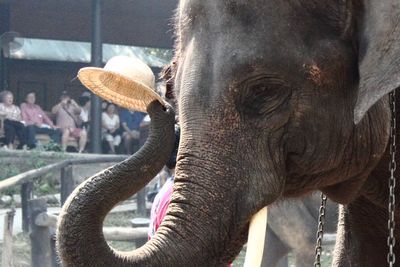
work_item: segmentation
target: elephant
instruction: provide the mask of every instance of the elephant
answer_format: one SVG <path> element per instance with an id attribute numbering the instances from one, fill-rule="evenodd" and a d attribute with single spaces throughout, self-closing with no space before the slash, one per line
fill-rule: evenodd
<path id="1" fill-rule="evenodd" d="M 387 213 L 390 151 L 391 111 L 388 94 L 400 86 L 400 2 L 396 0 L 300 0 L 296 1 L 266 0 L 180 0 L 176 16 L 176 37 L 175 54 L 171 68 L 171 80 L 181 132 L 173 193 L 167 214 L 156 235 L 142 247 L 132 252 L 118 252 L 108 246 L 102 234 L 102 222 L 106 214 L 115 204 L 141 189 L 162 167 L 173 147 L 174 108 L 155 101 L 146 108 L 152 119 L 151 135 L 143 148 L 125 161 L 90 178 L 73 192 L 64 206 L 58 223 L 57 246 L 63 266 L 225 266 L 235 258 L 246 241 L 250 220 L 258 211 L 282 198 L 295 198 L 320 190 L 331 200 L 340 204 L 338 231 L 333 266 L 382 266 L 387 264 Z M 400 228 L 395 228 L 394 237 L 400 238 Z M 400 246 L 395 246 L 394 252 L 400 255 Z M 399 210 L 396 206 L 395 217 L 399 220 Z"/>
<path id="2" fill-rule="evenodd" d="M 267 231 L 264 248 L 264 252 L 262 264 L 263 267 L 287 267 L 288 265 L 286 258 L 289 252 L 293 255 L 293 261 L 295 266 L 313 266 L 315 255 L 316 235 L 318 227 L 318 219 L 321 200 L 318 194 L 317 194 L 294 200 L 279 201 L 271 206 L 268 213 L 268 222 Z M 327 201 L 324 222 L 324 233 L 336 233 L 338 214 L 338 205 L 331 201 Z"/>

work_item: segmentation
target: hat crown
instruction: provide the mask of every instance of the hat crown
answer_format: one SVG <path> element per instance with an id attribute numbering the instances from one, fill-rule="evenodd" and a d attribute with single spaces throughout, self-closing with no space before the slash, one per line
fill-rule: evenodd
<path id="1" fill-rule="evenodd" d="M 78 77 L 82 83 L 90 90 L 101 97 L 128 109 L 144 112 L 146 112 L 149 104 L 155 100 L 159 101 L 162 105 L 166 105 L 165 101 L 155 92 L 155 77 L 152 71 L 147 65 L 137 58 L 124 56 L 118 56 L 110 59 L 107 63 L 104 68 L 90 67 L 86 67 L 79 70 Z"/>
<path id="2" fill-rule="evenodd" d="M 127 78 L 135 80 L 140 82 L 154 90 L 155 86 L 155 77 L 150 67 L 149 67 L 144 63 L 140 60 L 135 57 L 121 56 L 115 56 L 108 61 L 105 66 L 104 69 L 112 72 L 117 73 Z"/>

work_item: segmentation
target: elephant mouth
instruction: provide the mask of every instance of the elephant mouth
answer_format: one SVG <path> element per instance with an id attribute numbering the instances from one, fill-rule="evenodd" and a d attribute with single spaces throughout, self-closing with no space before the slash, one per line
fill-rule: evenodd
<path id="1" fill-rule="evenodd" d="M 265 207 L 260 210 L 251 218 L 248 235 L 247 249 L 244 266 L 245 267 L 261 266 L 262 261 L 262 257 L 264 250 L 265 241 L 267 224 L 267 207 Z"/>

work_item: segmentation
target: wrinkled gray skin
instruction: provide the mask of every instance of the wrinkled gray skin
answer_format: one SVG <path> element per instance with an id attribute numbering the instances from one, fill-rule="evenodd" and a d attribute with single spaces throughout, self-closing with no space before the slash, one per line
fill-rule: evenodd
<path id="1" fill-rule="evenodd" d="M 263 256 L 262 267 L 287 267 L 288 265 L 286 256 L 291 253 L 293 262 L 295 266 L 313 266 L 315 255 L 316 236 L 318 225 L 318 217 L 321 200 L 319 194 L 313 194 L 313 195 L 298 199 L 294 199 L 279 201 L 271 206 L 268 212 L 268 225 L 266 237 L 265 248 Z M 327 201 L 324 229 L 324 233 L 336 233 L 338 218 L 338 205 L 331 201 Z"/>
<path id="2" fill-rule="evenodd" d="M 122 253 L 110 250 L 101 235 L 101 224 L 106 212 L 114 204 L 128 196 L 119 192 L 127 186 L 129 193 L 137 192 L 147 179 L 146 168 L 159 169 L 168 155 L 166 150 L 155 158 L 147 157 L 134 159 L 135 164 L 121 165 L 93 178 L 73 193 L 64 209 L 58 231 L 58 245 L 64 266 L 224 266 L 235 258 L 245 241 L 250 217 L 264 206 L 271 204 L 281 197 L 295 197 L 320 189 L 332 200 L 347 205 L 341 208 L 335 266 L 381 266 L 386 260 L 386 232 L 387 170 L 387 155 L 385 151 L 389 135 L 389 109 L 386 94 L 400 86 L 399 68 L 400 4 L 398 0 L 321 1 L 317 0 L 181 0 L 179 6 L 176 29 L 177 41 L 174 74 L 175 93 L 181 128 L 181 135 L 173 196 L 166 216 L 155 237 L 143 247 L 131 253 Z M 148 144 L 150 151 L 162 146 L 165 141 Z M 112 201 L 99 201 L 120 195 Z M 129 172 L 134 184 L 126 177 Z M 101 209 L 101 214 L 94 213 L 95 209 Z M 395 235 L 400 241 L 400 234 L 396 230 Z M 400 246 L 396 246 L 396 252 L 400 254 Z"/>

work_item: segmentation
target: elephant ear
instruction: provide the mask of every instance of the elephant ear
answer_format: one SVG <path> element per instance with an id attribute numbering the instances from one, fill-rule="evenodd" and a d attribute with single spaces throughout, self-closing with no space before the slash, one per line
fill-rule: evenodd
<path id="1" fill-rule="evenodd" d="M 362 14 L 358 22 L 359 54 L 359 70 L 360 78 L 358 96 L 354 112 L 354 119 L 355 123 L 359 123 L 368 110 L 372 106 L 385 95 L 399 87 L 400 87 L 400 0 L 363 0 Z"/>

